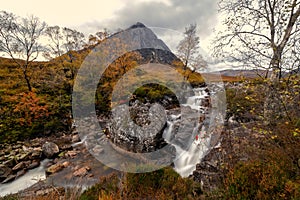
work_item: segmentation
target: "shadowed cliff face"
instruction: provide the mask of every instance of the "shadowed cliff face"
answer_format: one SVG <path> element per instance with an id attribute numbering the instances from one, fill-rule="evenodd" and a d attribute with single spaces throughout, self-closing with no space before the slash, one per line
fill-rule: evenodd
<path id="1" fill-rule="evenodd" d="M 141 50 L 142 49 L 151 47 L 155 49 L 160 49 L 168 51 L 170 51 L 170 50 L 167 45 L 154 34 L 152 30 L 148 28 L 143 24 L 139 22 L 138 22 L 125 30 L 128 34 L 129 32 L 129 37 L 132 41 L 133 42 L 139 44 Z"/>

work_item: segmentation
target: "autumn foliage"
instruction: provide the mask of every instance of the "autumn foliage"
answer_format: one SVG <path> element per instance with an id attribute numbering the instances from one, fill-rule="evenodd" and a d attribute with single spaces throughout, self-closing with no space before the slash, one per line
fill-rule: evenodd
<path id="1" fill-rule="evenodd" d="M 43 119 L 44 118 L 49 116 L 49 108 L 46 104 L 45 100 L 40 97 L 38 97 L 36 93 L 32 92 L 27 92 L 29 93 L 22 93 L 17 96 L 18 97 L 13 97 L 13 100 L 17 102 L 15 109 L 12 111 L 15 113 L 19 116 L 18 120 L 21 126 L 22 125 L 31 126 L 33 122 L 38 121 L 42 121 Z"/>

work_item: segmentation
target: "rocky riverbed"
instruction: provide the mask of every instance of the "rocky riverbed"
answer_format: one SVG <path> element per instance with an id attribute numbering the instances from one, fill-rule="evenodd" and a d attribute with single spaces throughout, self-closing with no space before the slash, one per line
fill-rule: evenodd
<path id="1" fill-rule="evenodd" d="M 0 176 L 1 180 L 0 189 L 0 196 L 2 196 L 10 193 L 14 193 L 27 188 L 27 193 L 40 192 L 48 186 L 69 187 L 76 186 L 85 187 L 89 186 L 97 182 L 99 177 L 111 173 L 113 170 L 103 165 L 91 155 L 88 152 L 84 145 L 83 145 L 77 132 L 75 131 L 71 134 L 61 134 L 60 137 L 52 137 L 38 138 L 34 139 L 29 142 L 19 142 L 15 145 L 5 144 L 1 146 L 1 153 Z"/>
<path id="2" fill-rule="evenodd" d="M 85 188 L 98 182 L 100 176 L 104 176 L 116 171 L 119 166 L 108 167 L 98 161 L 96 155 L 104 156 L 107 161 L 113 157 L 106 149 L 92 143 L 99 140 L 97 132 L 94 132 L 94 125 L 90 123 L 92 121 L 88 117 L 84 123 L 84 132 L 89 133 L 86 137 L 78 134 L 75 129 L 71 134 L 61 134 L 57 136 L 41 138 L 35 139 L 29 142 L 19 142 L 15 145 L 3 145 L 1 149 L 1 165 L 0 172 L 2 184 L 0 188 L 11 181 L 15 181 L 22 176 L 27 177 L 29 169 L 38 169 L 42 161 L 42 167 L 45 172 L 46 180 L 39 181 L 31 187 L 22 192 L 23 195 L 41 193 L 47 186 L 54 185 L 60 187 L 78 187 Z M 138 103 L 132 105 L 130 116 L 137 125 L 148 125 L 152 119 L 157 119 L 160 123 L 155 123 L 148 130 L 148 137 L 144 137 L 145 141 L 137 142 L 142 145 L 132 147 L 132 138 L 127 138 L 128 142 L 124 144 L 127 150 L 134 152 L 150 152 L 164 146 L 168 141 L 171 145 L 167 153 L 172 154 L 168 158 L 173 159 L 179 154 L 186 152 L 182 159 L 177 159 L 177 165 L 175 161 L 175 169 L 184 176 L 191 174 L 202 158 L 211 149 L 205 148 L 203 150 L 190 151 L 190 149 L 185 149 L 186 144 L 192 141 L 199 131 L 204 129 L 208 131 L 210 121 L 215 119 L 215 114 L 211 115 L 213 108 L 211 104 L 213 100 L 208 93 L 208 89 L 202 88 L 195 91 L 195 95 L 187 99 L 187 104 L 179 108 L 169 110 L 165 113 L 170 117 L 165 118 L 161 117 L 162 108 L 153 106 L 154 110 L 150 109 L 152 105 L 147 105 L 143 106 Z M 136 134 L 138 139 L 141 130 L 137 129 L 133 129 L 129 126 L 125 127 L 117 126 L 119 120 L 111 121 L 101 120 L 100 124 L 106 124 L 107 128 L 107 133 L 100 137 L 100 141 L 108 142 L 104 138 L 109 139 L 121 148 L 120 141 L 125 136 L 121 133 L 128 132 L 128 128 Z M 116 157 L 121 163 L 124 156 L 118 150 L 116 155 L 121 157 Z M 163 126 L 163 131 L 158 131 L 158 135 L 152 135 L 152 130 L 160 129 Z M 209 137 L 209 142 L 204 145 L 215 145 L 215 141 Z M 172 163 L 172 161 L 166 160 L 162 157 L 161 162 L 166 163 Z M 169 130 L 171 136 L 166 136 L 165 132 Z M 188 170 L 180 170 L 186 166 L 190 166 Z M 110 151 L 115 151 L 115 148 L 108 147 Z M 84 145 L 85 139 L 90 145 Z M 118 116 L 123 116 L 122 109 Z M 10 192 L 18 192 L 17 188 Z M 8 193 L 3 190 L 1 195 Z M 148 161 L 149 158 L 139 159 L 144 160 Z M 111 134 L 112 131 L 119 134 Z M 146 118 L 150 114 L 151 118 Z M 207 117 L 208 113 L 211 117 Z M 179 116 L 175 118 L 171 116 Z M 129 157 L 126 153 L 125 157 Z"/>
<path id="3" fill-rule="evenodd" d="M 0 147 L 0 183 L 4 184 L 14 180 L 23 175 L 29 170 L 39 167 L 42 160 L 47 158 L 50 159 L 58 157 L 61 152 L 64 152 L 72 149 L 71 143 L 72 141 L 72 135 L 62 135 L 59 137 L 53 137 L 37 138 L 30 141 L 20 142 L 20 141 L 15 144 L 2 144 Z"/>

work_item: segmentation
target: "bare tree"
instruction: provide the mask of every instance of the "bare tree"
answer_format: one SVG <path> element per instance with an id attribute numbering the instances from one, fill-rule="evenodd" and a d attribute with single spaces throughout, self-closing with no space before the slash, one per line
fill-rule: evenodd
<path id="1" fill-rule="evenodd" d="M 182 39 L 177 47 L 177 55 L 181 60 L 183 63 L 183 69 L 185 78 L 188 79 L 189 75 L 185 74 L 188 68 L 192 70 L 192 72 L 206 65 L 206 63 L 203 58 L 199 52 L 200 45 L 200 40 L 198 36 L 197 35 L 197 25 L 195 24 L 190 24 L 189 26 L 185 28 L 184 36 L 183 41 Z"/>
<path id="2" fill-rule="evenodd" d="M 110 35 L 109 31 L 105 28 L 103 31 L 99 31 L 94 34 L 95 35 L 91 34 L 89 35 L 88 42 L 89 40 L 88 45 L 96 45 L 100 42 L 109 37 Z"/>
<path id="3" fill-rule="evenodd" d="M 38 57 L 40 52 L 43 51 L 43 47 L 39 41 L 40 38 L 46 26 L 45 22 L 41 22 L 37 17 L 32 16 L 25 18 L 20 18 L 10 13 L 4 11 L 0 11 L 0 51 L 5 53 L 7 56 L 11 57 L 14 62 L 21 68 L 23 76 L 26 82 L 29 91 L 32 91 L 31 81 L 30 83 L 31 78 L 29 74 L 29 70 L 32 66 L 32 64 Z"/>
<path id="4" fill-rule="evenodd" d="M 70 78 L 73 79 L 75 75 L 75 71 L 74 68 L 69 65 L 64 64 L 67 63 L 72 63 L 76 58 L 78 55 L 77 51 L 81 50 L 84 47 L 85 43 L 85 39 L 84 34 L 76 30 L 71 29 L 67 28 L 62 28 L 58 26 L 52 26 L 46 28 L 45 32 L 49 42 L 48 46 L 49 50 L 44 56 L 49 59 L 57 59 L 61 63 L 64 68 L 65 71 L 69 71 L 72 73 L 71 74 Z"/>
<path id="5" fill-rule="evenodd" d="M 222 31 L 214 42 L 216 45 L 215 50 L 215 54 L 224 58 L 242 62 L 247 66 L 262 68 L 273 71 L 271 77 L 273 81 L 281 79 L 283 70 L 291 70 L 299 67 L 299 63 L 300 17 L 300 0 L 255 0 L 251 1 L 247 0 L 219 0 L 220 11 L 224 16 L 223 24 L 227 29 Z"/>
<path id="6" fill-rule="evenodd" d="M 225 16 L 224 23 L 226 30 L 220 32 L 215 43 L 215 54 L 244 63 L 247 66 L 263 68 L 271 71 L 270 82 L 266 86 L 266 98 L 264 104 L 264 115 L 266 124 L 272 124 L 276 123 L 276 118 L 281 118 L 283 112 L 288 116 L 285 103 L 284 98 L 280 92 L 279 81 L 282 77 L 284 71 L 289 71 L 295 69 L 299 69 L 299 58 L 300 50 L 299 46 L 300 36 L 300 0 L 255 0 L 251 1 L 247 0 L 220 0 L 220 11 Z"/>

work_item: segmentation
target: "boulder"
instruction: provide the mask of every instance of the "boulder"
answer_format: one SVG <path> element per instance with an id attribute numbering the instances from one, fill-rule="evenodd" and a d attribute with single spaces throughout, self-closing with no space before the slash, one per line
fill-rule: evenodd
<path id="1" fill-rule="evenodd" d="M 59 153 L 59 148 L 55 143 L 51 142 L 46 142 L 42 147 L 42 151 L 44 155 L 48 158 L 52 158 L 57 154 Z"/>
<path id="2" fill-rule="evenodd" d="M 128 151 L 142 153 L 147 152 L 151 152 L 161 148 L 167 144 L 162 137 L 163 131 L 167 124 L 166 121 L 166 114 L 164 108 L 158 104 L 150 105 L 142 104 L 137 101 L 130 109 L 127 105 L 123 105 L 116 107 L 113 111 L 114 117 L 111 121 L 110 130 L 110 140 L 117 146 L 123 149 Z"/>

